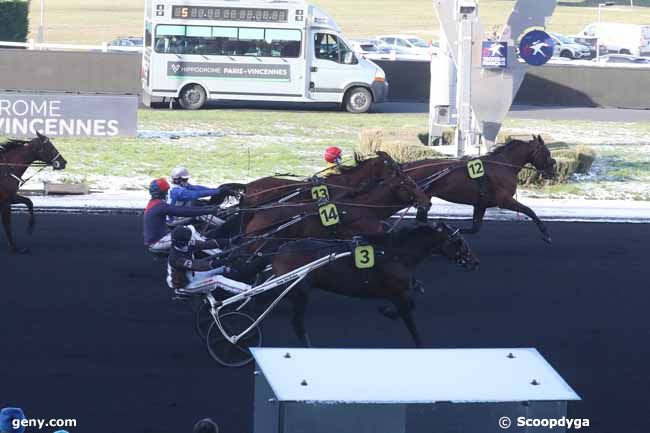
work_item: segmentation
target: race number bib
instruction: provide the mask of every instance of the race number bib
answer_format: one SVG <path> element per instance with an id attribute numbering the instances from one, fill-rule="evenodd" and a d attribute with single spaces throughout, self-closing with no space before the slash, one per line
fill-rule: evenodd
<path id="1" fill-rule="evenodd" d="M 329 195 L 327 186 L 323 185 L 318 186 L 314 187 L 311 190 L 312 199 L 316 201 L 323 200 L 321 199 L 329 200 Z"/>
<path id="2" fill-rule="evenodd" d="M 364 269 L 373 268 L 375 263 L 374 248 L 370 244 L 365 246 L 357 246 L 354 252 L 355 262 L 355 266 L 359 269 Z"/>
<path id="3" fill-rule="evenodd" d="M 323 226 L 330 226 L 338 224 L 340 220 L 339 214 L 337 209 L 334 204 L 330 203 L 319 207 L 319 215 Z"/>
<path id="4" fill-rule="evenodd" d="M 470 178 L 475 179 L 483 177 L 485 173 L 483 163 L 479 158 L 474 160 L 470 160 L 467 164 L 468 172 Z"/>

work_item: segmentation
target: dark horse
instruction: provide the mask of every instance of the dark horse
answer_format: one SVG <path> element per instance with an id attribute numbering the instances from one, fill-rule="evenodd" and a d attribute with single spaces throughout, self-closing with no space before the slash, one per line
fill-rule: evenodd
<path id="1" fill-rule="evenodd" d="M 48 166 L 52 166 L 54 170 L 63 170 L 67 163 L 52 143 L 49 138 L 37 132 L 37 137 L 30 141 L 18 140 L 10 140 L 0 145 L 0 211 L 5 234 L 12 253 L 24 253 L 29 250 L 17 248 L 11 233 L 11 204 L 25 204 L 30 212 L 28 231 L 32 231 L 34 226 L 33 205 L 30 199 L 18 195 L 18 191 L 24 182 L 22 178 L 27 168 L 37 161 L 41 162 Z"/>
<path id="2" fill-rule="evenodd" d="M 364 239 L 375 248 L 375 266 L 370 269 L 356 269 L 354 256 L 345 257 L 312 272 L 293 289 L 292 297 L 293 305 L 292 325 L 298 337 L 304 345 L 309 346 L 309 339 L 303 323 L 308 299 L 308 290 L 312 287 L 350 297 L 389 300 L 394 308 L 388 307 L 379 310 L 382 314 L 392 319 L 401 319 L 408 329 L 416 346 L 421 347 L 422 343 L 414 322 L 413 311 L 414 306 L 413 293 L 418 286 L 413 278 L 414 271 L 420 263 L 434 255 L 441 255 L 461 266 L 474 271 L 478 266 L 479 262 L 458 230 L 442 223 L 408 223 L 402 225 L 399 230 L 385 236 L 372 236 Z M 350 248 L 350 243 L 325 240 L 309 240 L 305 239 L 286 243 L 272 258 L 274 275 L 281 275 L 329 254 L 338 253 Z"/>
<path id="3" fill-rule="evenodd" d="M 338 195 L 327 206 L 335 205 L 340 216 L 340 223 L 330 226 L 325 226 L 321 217 L 322 206 L 312 202 L 308 204 L 290 203 L 274 205 L 256 210 L 244 228 L 245 237 L 254 238 L 289 221 L 295 221 L 292 225 L 279 232 L 277 236 L 285 239 L 293 239 L 305 237 L 334 238 L 349 238 L 359 235 L 384 233 L 384 226 L 382 221 L 405 207 L 414 206 L 418 209 L 418 219 L 425 219 L 427 210 L 431 207 L 430 199 L 415 183 L 411 178 L 405 175 L 398 165 L 386 155 L 386 159 L 379 159 L 385 172 L 382 176 L 366 183 L 363 188 Z M 251 244 L 253 251 L 265 242 Z M 270 242 L 275 245 L 279 242 Z"/>
<path id="4" fill-rule="evenodd" d="M 497 207 L 525 214 L 535 222 L 542 233 L 544 241 L 551 243 L 551 238 L 544 224 L 531 209 L 520 203 L 513 197 L 516 192 L 518 174 L 528 163 L 541 172 L 544 178 L 553 178 L 556 162 L 540 136 L 533 136 L 533 140 L 526 142 L 519 140 L 513 140 L 506 144 L 496 148 L 484 156 L 466 159 L 426 159 L 403 165 L 404 171 L 419 184 L 428 195 L 438 197 L 447 201 L 474 206 L 472 229 L 464 229 L 462 233 L 475 233 L 479 231 L 487 208 Z M 484 175 L 476 179 L 469 178 L 468 163 L 479 158 L 483 162 Z"/>
<path id="5" fill-rule="evenodd" d="M 246 195 L 240 204 L 244 207 L 255 207 L 282 200 L 282 202 L 303 202 L 312 200 L 312 194 L 311 189 L 316 186 L 323 185 L 327 187 L 330 199 L 332 199 L 355 190 L 365 188 L 368 183 L 391 174 L 387 172 L 393 162 L 392 158 L 385 152 L 380 151 L 376 153 L 376 157 L 365 159 L 358 153 L 354 154 L 355 166 L 339 166 L 340 174 L 333 174 L 326 177 L 315 176 L 304 180 L 296 180 L 277 177 L 266 177 L 258 179 L 246 185 Z"/>

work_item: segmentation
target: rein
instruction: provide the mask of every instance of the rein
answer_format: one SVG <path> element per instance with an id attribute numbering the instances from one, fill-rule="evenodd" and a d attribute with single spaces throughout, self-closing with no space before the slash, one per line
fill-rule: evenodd
<path id="1" fill-rule="evenodd" d="M 47 167 L 54 166 L 54 162 L 61 156 L 60 152 L 56 152 L 58 153 L 51 159 L 49 163 L 38 161 L 34 161 L 28 164 L 26 163 L 20 163 L 0 162 L 0 166 L 19 167 L 40 167 L 37 171 L 30 176 L 28 178 L 24 179 L 9 170 L 9 173 L 0 173 L 0 176 L 4 175 L 5 176 L 11 177 L 18 182 L 18 188 L 20 188 L 26 184 L 30 180 L 41 172 Z M 4 154 L 0 154 L 3 158 L 6 162 L 6 157 Z"/>

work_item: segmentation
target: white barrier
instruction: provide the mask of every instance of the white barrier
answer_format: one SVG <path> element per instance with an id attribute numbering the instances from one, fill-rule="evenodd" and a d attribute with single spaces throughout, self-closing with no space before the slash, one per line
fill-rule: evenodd
<path id="1" fill-rule="evenodd" d="M 22 43 L 18 42 L 0 41 L 0 47 L 10 47 L 25 48 L 31 50 L 65 50 L 88 51 L 115 52 L 121 51 L 124 52 L 142 52 L 142 47 L 110 46 L 105 41 L 100 45 L 72 44 L 52 43 L 37 43 L 31 38 L 28 42 Z"/>
<path id="2" fill-rule="evenodd" d="M 509 418 L 508 432 L 532 432 L 531 426 L 517 426 L 522 418 L 529 420 L 565 420 L 567 401 L 581 399 L 535 349 L 429 349 L 393 350 L 252 348 L 256 363 L 255 390 L 254 433 L 295 433 L 299 432 L 322 433 L 363 433 L 502 432 Z M 566 422 L 564 426 L 556 424 L 553 432 L 565 432 Z"/>

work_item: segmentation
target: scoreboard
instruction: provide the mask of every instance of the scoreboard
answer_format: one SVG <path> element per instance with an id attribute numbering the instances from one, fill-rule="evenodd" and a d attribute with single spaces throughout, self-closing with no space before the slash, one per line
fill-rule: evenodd
<path id="1" fill-rule="evenodd" d="M 187 6 L 182 6 L 174 5 L 172 8 L 172 19 L 177 19 L 192 20 L 190 19 L 203 20 L 237 21 L 260 22 L 283 23 L 288 22 L 288 10 L 284 9 L 235 8 L 229 7 Z"/>

